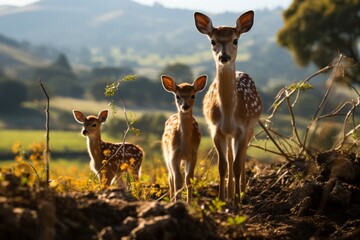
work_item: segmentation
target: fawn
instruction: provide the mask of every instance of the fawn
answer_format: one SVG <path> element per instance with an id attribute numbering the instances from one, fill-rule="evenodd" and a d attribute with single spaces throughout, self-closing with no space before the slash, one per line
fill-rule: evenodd
<path id="1" fill-rule="evenodd" d="M 253 81 L 249 75 L 245 73 L 235 71 L 235 62 L 237 54 L 237 48 L 238 40 L 241 34 L 249 31 L 253 25 L 254 11 L 248 11 L 240 16 L 237 20 L 235 27 L 222 26 L 218 27 L 213 27 L 211 19 L 207 16 L 198 12 L 194 12 L 195 25 L 199 32 L 208 36 L 216 66 L 216 74 L 214 82 L 211 85 L 203 100 L 203 111 L 218 155 L 219 173 L 220 177 L 219 194 L 219 199 L 225 200 L 225 178 L 228 173 L 228 178 L 227 199 L 234 199 L 235 204 L 240 201 L 240 193 L 245 191 L 246 187 L 245 168 L 245 161 L 248 144 L 254 133 L 254 128 L 260 116 L 262 109 L 262 103 L 256 87 Z M 233 178 L 235 178 L 235 199 L 234 196 L 234 182 Z"/>
<path id="2" fill-rule="evenodd" d="M 138 179 L 140 172 L 140 168 L 144 154 L 142 150 L 139 146 L 127 142 L 121 143 L 115 143 L 117 144 L 102 141 L 101 136 L 101 125 L 107 120 L 108 114 L 108 110 L 101 111 L 97 116 L 89 115 L 91 116 L 86 116 L 81 112 L 73 109 L 73 114 L 76 121 L 83 124 L 82 134 L 87 138 L 87 148 L 91 159 L 90 164 L 90 168 L 98 177 L 101 184 L 105 184 L 106 187 L 116 183 L 121 186 L 120 176 L 123 171 L 130 170 L 136 180 Z"/>
<path id="3" fill-rule="evenodd" d="M 178 113 L 169 117 L 165 124 L 164 132 L 162 138 L 162 149 L 169 175 L 168 182 L 169 180 L 170 196 L 171 200 L 177 201 L 181 199 L 181 191 L 183 184 L 183 179 L 180 168 L 182 159 L 185 163 L 185 182 L 187 190 L 187 202 L 190 203 L 192 198 L 192 191 L 191 180 L 194 176 L 194 171 L 197 159 L 197 153 L 201 138 L 201 136 L 198 125 L 192 114 L 193 107 L 196 93 L 201 91 L 206 87 L 207 76 L 203 75 L 194 80 L 193 84 L 183 83 L 178 85 L 171 77 L 162 75 L 161 78 L 163 87 L 165 90 L 174 94 Z"/>

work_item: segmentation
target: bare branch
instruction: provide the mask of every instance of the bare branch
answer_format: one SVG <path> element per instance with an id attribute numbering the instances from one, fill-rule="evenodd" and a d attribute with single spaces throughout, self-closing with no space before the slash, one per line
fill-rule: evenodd
<path id="1" fill-rule="evenodd" d="M 50 99 L 44 86 L 40 79 L 39 78 L 39 83 L 47 99 L 46 110 L 45 108 L 46 116 L 46 121 L 45 125 L 46 129 L 46 136 L 45 134 L 46 141 L 46 145 L 44 153 L 45 170 L 46 174 L 46 181 L 45 185 L 48 186 L 49 184 L 49 160 L 50 156 L 49 139 L 49 119 L 50 115 L 49 111 L 50 105 Z"/>

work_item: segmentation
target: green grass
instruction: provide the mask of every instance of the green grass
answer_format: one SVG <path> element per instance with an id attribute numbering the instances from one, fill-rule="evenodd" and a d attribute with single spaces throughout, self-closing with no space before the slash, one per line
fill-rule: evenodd
<path id="1" fill-rule="evenodd" d="M 45 130 L 0 130 L 0 137 L 2 140 L 0 146 L 0 152 L 11 152 L 11 148 L 14 144 L 18 142 L 22 144 L 23 148 L 27 149 L 29 145 L 33 143 L 45 142 Z M 68 151 L 86 151 L 85 138 L 81 136 L 79 132 L 71 131 L 51 131 L 49 137 L 50 135 L 50 149 L 53 151 L 61 151 L 59 152 Z"/>
<path id="2" fill-rule="evenodd" d="M 12 153 L 11 149 L 13 145 L 17 143 L 21 143 L 23 149 L 28 149 L 29 145 L 35 143 L 45 142 L 45 130 L 0 130 L 0 137 L 1 140 L 0 145 L 0 153 Z M 87 151 L 86 138 L 81 135 L 80 131 L 50 131 L 50 147 L 51 151 L 61 152 L 65 152 L 69 151 L 78 152 Z M 107 136 L 104 132 L 103 137 L 104 139 L 110 141 L 117 141 Z"/>
<path id="3" fill-rule="evenodd" d="M 73 160 L 61 159 L 57 159 L 59 160 L 51 161 L 50 164 L 50 177 L 52 178 L 56 178 L 60 176 L 79 177 L 85 177 L 83 176 L 89 177 L 90 173 L 89 163 L 87 162 L 74 159 Z M 0 168 L 11 168 L 16 164 L 16 160 L 4 160 L 0 161 Z"/>

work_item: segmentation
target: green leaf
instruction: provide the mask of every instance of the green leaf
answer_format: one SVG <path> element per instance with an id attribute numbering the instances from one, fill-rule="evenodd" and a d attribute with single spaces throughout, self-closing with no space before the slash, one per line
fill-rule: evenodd
<path id="1" fill-rule="evenodd" d="M 116 83 L 112 83 L 106 86 L 105 89 L 105 96 L 108 97 L 114 96 L 115 94 L 118 90 L 120 83 L 118 83 L 114 82 Z"/>
<path id="2" fill-rule="evenodd" d="M 226 225 L 229 226 L 240 225 L 244 223 L 246 221 L 247 217 L 245 216 L 237 216 L 233 217 L 229 217 L 227 220 Z"/>

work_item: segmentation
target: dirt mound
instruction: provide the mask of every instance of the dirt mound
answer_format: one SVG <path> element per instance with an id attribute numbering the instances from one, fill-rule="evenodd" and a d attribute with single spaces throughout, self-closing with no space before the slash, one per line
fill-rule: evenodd
<path id="1" fill-rule="evenodd" d="M 159 239 L 219 239 L 210 224 L 202 222 L 197 218 L 192 217 L 184 203 L 174 203 L 144 202 L 138 201 L 122 190 L 107 190 L 98 192 L 57 194 L 53 192 L 20 187 L 14 188 L 14 179 L 13 175 L 6 175 L 6 179 L 11 179 L 12 184 L 5 180 L 1 189 L 0 206 L 0 234 L 8 239 L 78 239 Z"/>
<path id="2" fill-rule="evenodd" d="M 194 208 L 182 203 L 147 202 L 139 201 L 123 190 L 107 190 L 96 192 L 81 193 L 77 192 L 62 194 L 47 190 L 30 188 L 21 185 L 21 179 L 9 174 L 4 174 L 0 186 L 0 235 L 6 239 L 110 239 L 273 239 L 360 239 L 360 170 L 359 160 L 356 156 L 338 152 L 321 153 L 317 159 L 317 171 L 310 175 L 304 175 L 307 170 L 307 161 L 298 161 L 282 165 L 269 165 L 251 162 L 248 167 L 249 189 L 240 208 L 235 207 L 230 203 L 224 203 L 214 200 L 218 186 L 209 186 L 197 190 L 200 194 L 194 198 Z"/>

